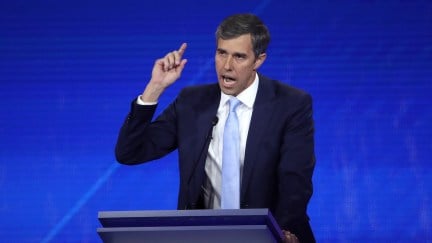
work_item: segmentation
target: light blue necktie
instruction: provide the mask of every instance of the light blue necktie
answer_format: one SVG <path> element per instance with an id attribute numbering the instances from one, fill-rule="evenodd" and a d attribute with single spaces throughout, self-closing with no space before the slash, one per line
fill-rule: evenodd
<path id="1" fill-rule="evenodd" d="M 222 181 L 221 204 L 221 209 L 238 209 L 240 204 L 240 139 L 238 118 L 235 110 L 240 103 L 238 99 L 233 97 L 229 101 L 229 113 L 225 125 L 223 138 L 222 173 Z"/>

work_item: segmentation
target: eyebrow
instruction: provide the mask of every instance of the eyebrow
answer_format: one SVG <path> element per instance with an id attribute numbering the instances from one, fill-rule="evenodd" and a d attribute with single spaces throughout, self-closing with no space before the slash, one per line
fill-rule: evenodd
<path id="1" fill-rule="evenodd" d="M 232 55 L 234 56 L 245 57 L 248 55 L 245 53 L 238 52 L 234 52 Z M 225 49 L 219 48 L 217 48 L 218 53 L 219 52 L 228 53 Z"/>

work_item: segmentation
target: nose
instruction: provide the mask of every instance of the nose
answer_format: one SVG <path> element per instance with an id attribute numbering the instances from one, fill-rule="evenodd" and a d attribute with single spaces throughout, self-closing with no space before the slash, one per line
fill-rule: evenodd
<path id="1" fill-rule="evenodd" d="M 225 60 L 224 66 L 223 66 L 225 70 L 231 70 L 232 66 L 232 57 L 230 56 L 228 56 Z"/>

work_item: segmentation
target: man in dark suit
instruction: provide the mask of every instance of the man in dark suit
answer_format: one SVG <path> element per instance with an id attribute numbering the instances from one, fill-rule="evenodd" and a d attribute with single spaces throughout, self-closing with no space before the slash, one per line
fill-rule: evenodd
<path id="1" fill-rule="evenodd" d="M 216 33 L 217 46 L 215 57 L 215 64 L 218 82 L 214 84 L 196 86 L 184 88 L 175 100 L 152 122 L 158 99 L 165 89 L 179 78 L 187 62 L 183 57 L 187 46 L 184 42 L 179 49 L 157 60 L 153 68 L 152 76 L 143 93 L 132 102 L 131 110 L 121 129 L 116 146 L 116 156 L 118 161 L 124 164 L 137 164 L 157 159 L 178 148 L 179 156 L 180 184 L 178 199 L 178 209 L 269 208 L 286 235 L 287 242 L 315 242 L 306 211 L 309 200 L 312 194 L 312 176 L 315 164 L 314 147 L 314 128 L 312 114 L 312 100 L 309 94 L 257 73 L 257 69 L 262 65 L 266 58 L 266 51 L 270 38 L 267 28 L 257 16 L 250 14 L 238 14 L 226 18 L 219 26 Z M 238 129 L 237 142 L 235 149 L 236 159 L 227 160 L 224 150 L 228 143 L 225 137 L 224 131 L 230 113 L 231 99 L 240 103 L 234 112 Z M 234 176 L 239 183 L 234 185 L 234 193 L 226 197 L 226 169 L 233 160 L 238 173 Z M 234 202 L 234 207 L 225 206 L 224 200 L 231 200 L 238 197 Z"/>

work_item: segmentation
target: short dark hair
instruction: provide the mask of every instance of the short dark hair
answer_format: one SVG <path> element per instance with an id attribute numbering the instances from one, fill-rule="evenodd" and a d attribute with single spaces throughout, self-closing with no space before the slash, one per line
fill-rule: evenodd
<path id="1" fill-rule="evenodd" d="M 254 51 L 255 57 L 257 57 L 261 54 L 266 52 L 268 45 L 270 41 L 270 34 L 266 25 L 254 14 L 247 13 L 245 14 L 236 14 L 228 17 L 223 20 L 218 27 L 216 31 L 216 42 L 220 39 L 227 40 L 235 38 L 245 34 L 250 34 Z"/>

